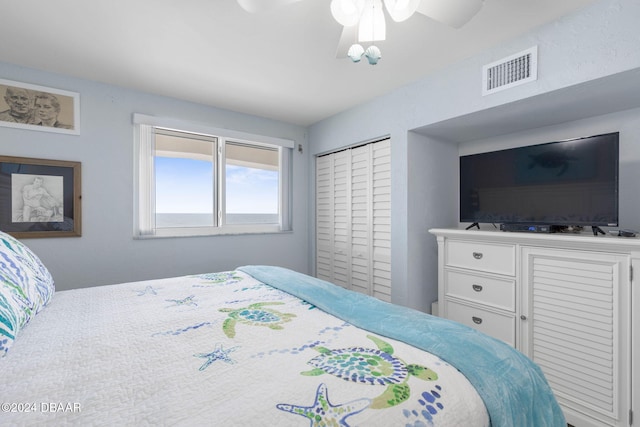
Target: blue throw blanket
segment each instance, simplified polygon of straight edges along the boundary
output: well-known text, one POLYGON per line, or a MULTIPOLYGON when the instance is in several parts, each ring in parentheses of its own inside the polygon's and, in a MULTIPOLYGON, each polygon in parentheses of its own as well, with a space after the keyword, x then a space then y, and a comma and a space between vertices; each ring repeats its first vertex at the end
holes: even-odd
POLYGON ((337 317, 365 330, 407 343, 436 355, 462 372, 476 389, 485 403, 493 427, 552 427, 566 427, 564 416, 540 368, 523 354, 504 343, 463 325, 418 311, 387 303, 374 298, 344 289, 334 284, 283 268, 268 266, 245 266, 238 269, 264 283, 296 296, 337 317))

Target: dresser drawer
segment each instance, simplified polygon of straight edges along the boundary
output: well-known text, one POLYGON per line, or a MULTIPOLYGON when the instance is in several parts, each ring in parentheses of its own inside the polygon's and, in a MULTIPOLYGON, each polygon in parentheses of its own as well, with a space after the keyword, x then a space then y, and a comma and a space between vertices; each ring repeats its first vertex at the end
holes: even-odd
POLYGON ((446 318, 452 320, 456 321, 480 331, 488 335, 501 340, 510 345, 515 347, 515 317, 496 313, 479 308, 455 302, 449 300, 445 300, 446 310, 446 318))
POLYGON ((515 280, 505 279, 489 276, 450 270, 445 270, 445 295, 489 305, 501 309, 515 312, 515 280))
POLYGON ((451 240, 447 240, 445 247, 445 259, 446 265, 481 271, 490 272, 508 275, 515 275, 515 258, 516 252, 515 245, 486 243, 451 240))

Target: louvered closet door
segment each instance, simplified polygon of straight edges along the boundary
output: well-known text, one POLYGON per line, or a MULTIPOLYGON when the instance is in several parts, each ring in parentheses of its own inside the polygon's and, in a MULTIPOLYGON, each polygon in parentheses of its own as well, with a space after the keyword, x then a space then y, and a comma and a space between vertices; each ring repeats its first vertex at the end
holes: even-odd
POLYGON ((319 157, 316 162, 316 211, 317 256, 316 260, 317 276, 350 289, 390 301, 391 295, 390 233, 390 148, 389 139, 319 157))
POLYGON ((349 151, 342 151, 335 154, 319 157, 316 162, 316 261, 317 277, 348 288, 350 283, 350 253, 351 231, 350 190, 351 184, 350 169, 351 157, 349 151))
POLYGON ((371 268, 372 270, 371 255, 372 216, 371 197, 371 146, 367 145, 351 149, 351 229, 352 233, 351 246, 351 289, 368 295, 372 295, 371 268))
POLYGON ((350 274, 351 270, 350 257, 351 228, 350 195, 351 191, 350 168, 351 157, 349 150, 341 151, 333 156, 333 178, 334 182, 333 193, 333 234, 334 238, 333 257, 334 262, 333 269, 332 281, 337 284, 348 288, 350 285, 350 274))
POLYGON ((534 248, 523 248, 524 257, 523 276, 526 292, 522 314, 527 318, 522 321, 523 329, 522 349, 541 367, 560 403, 567 412, 570 424, 571 407, 585 412, 602 421, 602 425, 626 425, 627 413, 622 410, 629 395, 630 380, 619 375, 620 369, 629 362, 625 356, 628 352, 629 326, 623 320, 629 318, 629 259, 624 256, 601 254, 589 256, 589 252, 553 250, 534 248))
POLYGON ((372 295, 382 300, 391 302, 391 155, 390 139, 375 143, 371 145, 372 153, 372 257, 372 295))
POLYGON ((316 274, 318 278, 329 281, 333 281, 333 231, 334 223, 333 219, 334 213, 333 202, 333 158, 329 156, 324 156, 316 159, 316 270, 316 274))

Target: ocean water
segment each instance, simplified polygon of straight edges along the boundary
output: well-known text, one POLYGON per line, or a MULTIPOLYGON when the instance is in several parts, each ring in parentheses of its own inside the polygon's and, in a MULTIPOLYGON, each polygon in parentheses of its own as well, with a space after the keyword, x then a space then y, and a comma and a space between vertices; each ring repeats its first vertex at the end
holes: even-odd
MULTIPOLYGON (((156 227, 161 228, 192 227, 196 227, 213 226, 213 217, 211 214, 183 213, 158 213, 156 216, 156 227)), ((227 224, 233 225, 240 224, 278 224, 278 214, 226 214, 227 224)))

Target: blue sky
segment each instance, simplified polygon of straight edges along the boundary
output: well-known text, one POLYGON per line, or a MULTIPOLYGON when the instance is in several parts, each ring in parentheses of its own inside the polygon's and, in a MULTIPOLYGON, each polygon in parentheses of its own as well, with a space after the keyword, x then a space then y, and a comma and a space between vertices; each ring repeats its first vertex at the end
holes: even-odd
MULTIPOLYGON (((156 213, 212 213, 213 199, 213 165, 209 162, 187 159, 156 157, 155 171, 156 175, 156 213)), ((227 165, 227 213, 277 213, 278 187, 278 172, 227 165)))

